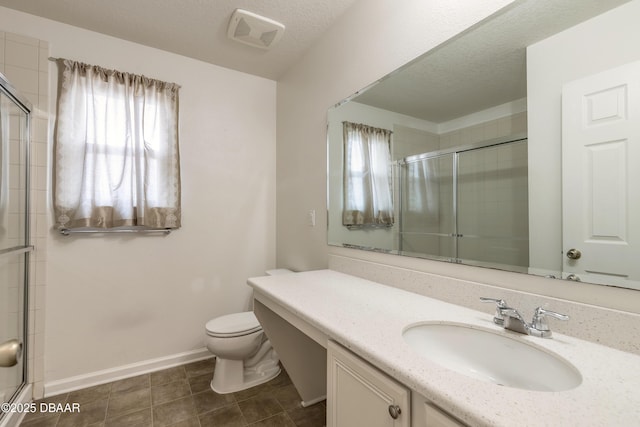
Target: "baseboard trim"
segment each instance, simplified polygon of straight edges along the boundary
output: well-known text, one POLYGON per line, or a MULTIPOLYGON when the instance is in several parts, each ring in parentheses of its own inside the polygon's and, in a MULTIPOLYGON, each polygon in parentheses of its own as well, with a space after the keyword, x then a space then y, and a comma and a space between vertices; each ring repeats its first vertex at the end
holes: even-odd
POLYGON ((44 383, 44 396, 48 397, 114 381, 139 375, 213 357, 206 347, 191 351, 176 354, 159 358, 151 359, 135 363, 98 371, 54 381, 44 383))

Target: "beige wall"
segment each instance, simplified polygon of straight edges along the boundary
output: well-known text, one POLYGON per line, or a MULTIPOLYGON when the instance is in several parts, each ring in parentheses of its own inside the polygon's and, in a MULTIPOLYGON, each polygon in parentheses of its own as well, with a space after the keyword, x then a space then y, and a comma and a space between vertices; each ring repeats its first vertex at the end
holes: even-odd
MULTIPOLYGON (((532 292, 635 312, 640 311, 640 293, 623 289, 581 284, 479 268, 331 247, 326 244, 326 224, 320 214, 315 228, 305 223, 305 213, 309 208, 322 212, 326 207, 326 109, 482 18, 510 2, 506 1, 476 2, 469 1, 455 2, 416 1, 398 2, 381 0, 376 2, 361 1, 354 5, 308 53, 303 60, 294 67, 278 82, 277 205, 277 266, 301 270, 326 268, 328 254, 374 260, 387 264, 490 284, 500 287, 532 292)), ((628 38, 627 43, 633 44, 634 38, 628 38)))
MULTIPOLYGON (((107 379, 105 369, 117 376, 119 368, 179 355, 202 354, 205 322, 216 316, 249 308, 250 292, 245 280, 275 266, 275 82, 7 9, 0 8, 0 28, 49 42, 51 56, 68 58, 145 75, 180 84, 180 115, 183 228, 166 236, 78 236, 64 237, 53 231, 51 214, 43 214, 37 230, 45 240, 37 242, 39 252, 46 250, 46 293, 36 294, 37 303, 47 307, 44 358, 44 387, 58 391, 66 387, 83 385, 75 376, 86 377, 87 382, 107 379)), ((55 100, 56 66, 50 62, 51 100, 55 100)), ((44 153, 51 153, 51 139, 44 153)), ((48 169, 43 182, 47 183, 48 169)))

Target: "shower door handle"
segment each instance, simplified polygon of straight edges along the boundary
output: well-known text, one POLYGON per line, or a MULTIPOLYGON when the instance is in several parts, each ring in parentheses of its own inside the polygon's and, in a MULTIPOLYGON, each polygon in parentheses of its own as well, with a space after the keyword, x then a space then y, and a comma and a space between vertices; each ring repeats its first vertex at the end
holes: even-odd
POLYGON ((22 343, 16 339, 12 339, 0 344, 0 367, 11 367, 16 365, 21 356, 23 347, 22 343))

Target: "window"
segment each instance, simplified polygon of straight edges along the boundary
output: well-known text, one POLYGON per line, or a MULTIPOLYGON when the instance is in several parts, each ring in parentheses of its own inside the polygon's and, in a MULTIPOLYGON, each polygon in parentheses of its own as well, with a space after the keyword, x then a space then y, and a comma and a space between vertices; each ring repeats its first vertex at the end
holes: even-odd
POLYGON ((375 226, 392 226, 394 222, 391 170, 390 144, 391 131, 360 124, 343 122, 344 144, 344 194, 343 225, 350 227, 375 226))
POLYGON ((180 204, 180 173, 178 139, 178 86, 145 77, 106 69, 68 60, 58 60, 61 79, 56 127, 54 158, 55 165, 54 204, 57 228, 68 229, 86 227, 106 229, 118 227, 179 228, 181 223, 180 204))

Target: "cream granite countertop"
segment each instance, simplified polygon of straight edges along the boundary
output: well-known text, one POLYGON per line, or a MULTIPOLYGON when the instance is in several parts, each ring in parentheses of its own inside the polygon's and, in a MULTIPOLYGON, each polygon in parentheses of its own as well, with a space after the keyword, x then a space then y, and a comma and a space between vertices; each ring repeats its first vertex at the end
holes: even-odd
MULTIPOLYGON (((557 333, 550 339, 537 338, 505 331, 493 323, 490 315, 367 280, 330 270, 319 270, 293 274, 251 278, 248 282, 254 289, 254 297, 259 300, 264 295, 380 369, 469 425, 476 426, 511 426, 516 425, 557 426, 640 426, 640 356, 557 333), (582 384, 571 390, 559 392, 530 391, 502 386, 474 379, 441 367, 415 352, 402 338, 402 332, 409 325, 425 321, 462 323, 508 335, 553 352, 571 362, 583 376, 582 384)), ((528 371, 536 366, 522 366, 528 371)))

